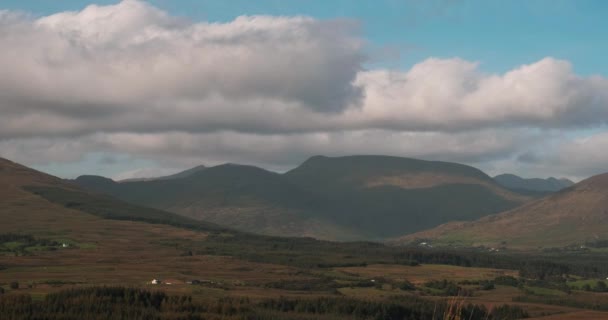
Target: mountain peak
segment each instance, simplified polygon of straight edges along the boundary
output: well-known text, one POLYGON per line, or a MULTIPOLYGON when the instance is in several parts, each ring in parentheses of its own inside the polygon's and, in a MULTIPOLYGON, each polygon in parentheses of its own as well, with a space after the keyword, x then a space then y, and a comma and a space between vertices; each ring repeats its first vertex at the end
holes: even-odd
POLYGON ((109 178, 101 176, 95 175, 81 175, 74 180, 80 184, 93 183, 107 183, 112 184, 116 183, 115 181, 109 178))
POLYGON ((480 170, 463 164, 438 161, 433 161, 393 156, 375 155, 353 155, 351 156, 330 157, 324 156, 315 156, 310 158, 296 168, 287 173, 288 176, 305 175, 309 174, 309 171, 322 172, 326 174, 321 178, 329 179, 345 175, 355 175, 364 178, 372 175, 379 176, 377 175, 391 176, 397 174, 426 172, 436 174, 445 174, 470 177, 486 181, 490 183, 495 183, 491 178, 480 170))

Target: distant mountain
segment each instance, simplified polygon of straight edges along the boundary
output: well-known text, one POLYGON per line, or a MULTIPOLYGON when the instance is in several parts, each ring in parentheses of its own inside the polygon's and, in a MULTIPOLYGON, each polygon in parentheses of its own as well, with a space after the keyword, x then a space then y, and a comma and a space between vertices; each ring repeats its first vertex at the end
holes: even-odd
POLYGON ((249 166, 231 164, 207 168, 182 177, 160 180, 117 183, 105 178, 86 176, 80 177, 74 181, 85 188, 110 195, 129 202, 152 207, 242 230, 273 235, 308 236, 326 239, 382 239, 422 230, 453 220, 471 220, 518 206, 530 199, 505 189, 480 170, 460 164, 381 156, 356 156, 332 158, 317 156, 311 158, 298 167, 284 174, 280 174, 249 166))
POLYGON ((552 177, 547 179, 535 178, 525 179, 513 174, 503 174, 494 177, 494 180, 504 187, 516 191, 528 191, 544 193, 548 193, 555 192, 574 185, 572 181, 564 178, 558 179, 552 177))
POLYGON ((540 248, 561 247, 571 245, 581 245, 587 242, 602 240, 608 240, 608 173, 590 178, 561 191, 513 210, 498 214, 485 217, 473 222, 455 222, 446 224, 436 228, 411 235, 398 239, 394 243, 406 243, 421 239, 439 245, 468 246, 477 246, 481 245, 497 247, 502 246, 513 248, 540 248))
POLYGON ((182 178, 187 177, 201 171, 206 169, 207 167, 203 165, 201 165, 192 168, 172 175, 157 177, 142 178, 138 178, 126 179, 118 181, 119 182, 138 182, 145 181, 164 180, 168 180, 182 178))

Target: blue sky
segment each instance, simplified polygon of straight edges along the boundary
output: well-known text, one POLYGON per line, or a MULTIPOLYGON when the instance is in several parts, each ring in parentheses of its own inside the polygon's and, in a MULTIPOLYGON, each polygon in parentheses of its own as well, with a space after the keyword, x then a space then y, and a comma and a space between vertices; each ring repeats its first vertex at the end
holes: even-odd
POLYGON ((61 177, 74 177, 88 172, 117 178, 166 174, 200 164, 212 165, 227 162, 248 163, 279 171, 290 169, 312 155, 383 154, 460 162, 474 165, 491 174, 511 172, 528 177, 566 176, 577 180, 607 170, 608 154, 596 151, 608 149, 608 62, 604 55, 608 50, 608 1, 522 0, 502 1, 424 0, 158 0, 123 2, 116 0, 2 0, 0 9, 28 13, 0 25, 0 46, 14 50, 0 57, 0 66, 14 66, 15 83, 0 83, 0 92, 10 93, 0 100, 0 128, 0 155, 61 177), (155 7, 174 17, 186 17, 194 26, 201 22, 217 23, 229 42, 215 43, 216 39, 206 37, 211 26, 201 23, 202 29, 163 30, 172 38, 153 38, 163 45, 155 52, 133 44, 150 35, 142 31, 149 26, 162 30, 165 25, 154 17, 155 7), (37 18, 74 10, 44 31, 26 28, 30 34, 13 34, 12 23, 32 24, 37 18), (163 65, 170 56, 173 68, 154 73, 148 67, 131 72, 105 73, 117 64, 132 66, 134 56, 145 66, 163 65), (352 20, 359 25, 355 35, 327 32, 328 19, 349 30, 352 20), (256 35, 247 31, 255 29, 281 39, 258 48, 256 35), (272 18, 247 21, 239 28, 232 20, 243 15, 264 15, 272 18), (184 97, 194 89, 204 93, 192 105, 184 106, 184 97), (92 3, 100 6, 88 18, 77 13, 92 3), (146 99, 160 92, 165 100, 159 106, 146 99), (312 25, 303 24, 293 16, 314 17, 312 25), (298 33, 276 23, 283 16, 298 33), (352 39, 365 41, 365 47, 352 46, 352 39), (249 57, 232 55, 253 48, 249 57), (36 46, 16 38, 35 38, 36 46), (267 58, 277 52, 276 65, 267 58), (253 99, 243 102, 241 91, 253 99), (325 113, 324 107, 344 112, 325 113), (104 18, 109 9, 115 20, 104 18), (138 25, 123 24, 125 17, 138 25), (174 112, 177 107, 185 111, 182 115, 174 112), (208 96, 223 98, 219 103, 208 96))
MULTIPOLYGON (((197 21, 227 22, 241 15, 304 15, 324 19, 341 18, 354 19, 360 22, 363 34, 372 46, 371 53, 375 65, 386 66, 393 68, 406 68, 430 56, 443 58, 457 57, 480 62, 483 70, 490 72, 503 72, 522 64, 531 63, 547 56, 568 60, 573 63, 577 73, 583 75, 608 74, 608 60, 604 57, 608 49, 608 18, 608 1, 594 0, 571 1, 559 0, 470 1, 462 0, 401 1, 397 0, 334 0, 294 0, 290 1, 272 0, 151 0, 150 3, 175 15, 184 16, 197 21)), ((4 0, 0 8, 25 11, 37 15, 44 15, 67 10, 79 10, 91 3, 102 5, 113 4, 118 1, 99 0, 95 1, 71 0, 4 0)))

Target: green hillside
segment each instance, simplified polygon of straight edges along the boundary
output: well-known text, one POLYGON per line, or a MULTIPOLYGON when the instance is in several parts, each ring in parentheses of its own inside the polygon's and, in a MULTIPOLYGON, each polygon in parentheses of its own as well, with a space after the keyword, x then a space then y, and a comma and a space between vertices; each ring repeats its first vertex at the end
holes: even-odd
POLYGON ((283 175, 250 166, 227 164, 196 171, 182 178, 118 183, 102 177, 83 176, 76 179, 76 183, 90 190, 107 194, 132 203, 170 211, 194 218, 247 231, 273 235, 296 235, 338 240, 357 239, 382 239, 427 229, 452 220, 473 220, 483 216, 513 208, 529 199, 501 187, 480 170, 459 164, 382 156, 357 156, 333 158, 316 156, 283 175))

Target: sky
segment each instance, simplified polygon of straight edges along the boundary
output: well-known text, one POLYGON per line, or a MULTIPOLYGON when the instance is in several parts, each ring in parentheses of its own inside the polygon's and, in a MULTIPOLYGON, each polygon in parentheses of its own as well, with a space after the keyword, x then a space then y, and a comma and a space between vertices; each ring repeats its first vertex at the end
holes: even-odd
POLYGON ((514 1, 418 0, 350 1, 142 0, 108 1, 5 0, 0 3, 0 112, 0 156, 70 179, 82 174, 97 174, 119 179, 165 175, 201 164, 214 165, 228 162, 257 165, 275 171, 286 171, 314 155, 380 154, 459 162, 474 165, 492 175, 507 172, 527 177, 566 177, 577 180, 608 171, 608 130, 608 63, 604 53, 608 51, 608 22, 604 17, 608 1, 514 1))

